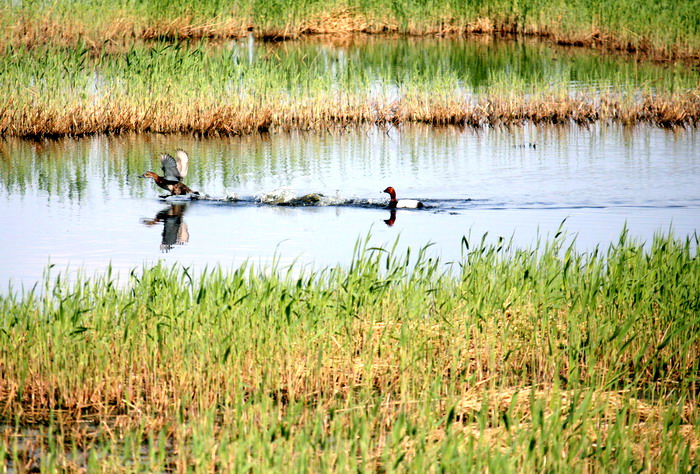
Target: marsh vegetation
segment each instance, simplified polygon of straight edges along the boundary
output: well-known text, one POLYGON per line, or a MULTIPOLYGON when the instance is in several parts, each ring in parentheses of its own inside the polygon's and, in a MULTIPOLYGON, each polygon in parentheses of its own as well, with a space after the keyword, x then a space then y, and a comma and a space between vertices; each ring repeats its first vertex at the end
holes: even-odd
POLYGON ((129 466, 129 470, 231 469, 235 467, 358 470, 425 470, 431 467, 512 470, 691 470, 698 465, 699 310, 700 272, 697 237, 683 241, 660 235, 645 249, 624 233, 608 248, 581 253, 562 234, 531 248, 463 241, 464 258, 450 270, 438 259, 428 258, 424 250, 400 255, 390 248, 372 248, 359 240, 352 265, 318 270, 244 265, 229 275, 217 268, 196 275, 186 268, 156 266, 135 271, 120 286, 110 272, 68 283, 49 268, 40 288, 11 293, 0 300, 3 437, 0 453, 14 469, 67 469, 129 466))
POLYGON ((6 47, 0 57, 0 136, 34 137, 134 132, 193 133, 200 135, 234 135, 273 130, 316 130, 365 124, 393 125, 412 122, 479 127, 494 125, 591 123, 612 121, 626 124, 647 123, 669 127, 697 125, 700 115, 699 73, 693 69, 630 63, 626 60, 553 50, 542 45, 495 42, 476 44, 461 40, 415 40, 359 39, 334 42, 305 41, 293 44, 261 44, 248 40, 223 43, 206 41, 141 43, 113 52, 106 46, 96 52, 83 43, 76 46, 6 47))
POLYGON ((81 41, 99 49, 104 42, 129 42, 135 39, 233 38, 243 36, 251 32, 259 38, 286 39, 312 34, 389 33, 408 35, 526 35, 544 38, 555 43, 586 46, 643 55, 665 60, 683 58, 697 62, 700 49, 700 14, 694 1, 682 1, 669 4, 652 0, 634 1, 601 0, 593 2, 562 0, 556 2, 491 0, 481 0, 466 2, 447 0, 428 1, 400 0, 389 2, 374 0, 320 0, 296 2, 282 2, 271 0, 238 0, 234 2, 179 0, 161 0, 149 1, 123 0, 108 3, 98 0, 74 0, 57 3, 44 0, 23 0, 4 4, 0 11, 2 24, 0 44, 36 46, 47 42, 71 46, 81 41))
MULTIPOLYGON (((274 254, 271 263, 245 262, 232 268, 159 263, 119 272, 111 266, 89 275, 83 268, 75 275, 49 263, 39 283, 0 288, 0 463, 9 471, 214 471, 403 471, 692 471, 700 468, 700 265, 698 232, 658 234, 644 242, 630 236, 625 225, 617 241, 582 249, 562 230, 527 247, 502 238, 463 236, 458 258, 448 261, 422 246, 374 245, 370 234, 357 241, 350 263, 316 266, 274 254)), ((200 158, 193 168, 192 185, 265 191, 275 179, 325 185, 369 178, 407 182, 422 181, 446 194, 413 223, 432 230, 470 208, 472 191, 483 207, 514 211, 587 208, 653 208, 653 217, 678 207, 686 225, 696 214, 694 135, 700 120, 700 10, 695 2, 621 1, 384 1, 324 0, 298 2, 254 1, 21 0, 0 6, 0 185, 8 196, 11 225, 28 221, 26 234, 4 244, 45 245, 65 220, 76 224, 47 246, 74 258, 98 244, 100 257, 112 256, 114 239, 129 240, 128 226, 161 225, 171 214, 184 229, 185 203, 144 216, 145 185, 132 183, 172 134, 200 158), (630 167, 643 167, 634 186, 620 186, 601 197, 605 171, 625 175, 630 167), (623 152, 604 147, 609 125, 623 131, 623 152), (597 178, 596 184, 568 198, 583 171, 597 178), (562 161, 568 180, 549 179, 547 161, 562 161), (570 137, 551 125, 584 125, 570 137), (282 146, 266 132, 290 132, 282 146), (673 196, 658 196, 667 181, 677 189, 673 196), (517 181, 526 169, 540 180, 517 181), (319 132, 298 146, 303 131, 319 132), (649 165, 655 159, 673 173, 649 165), (647 130, 640 138, 628 125, 647 130)), ((279 241, 282 235, 240 226, 247 220, 265 221, 259 202, 248 199, 216 225, 219 234, 230 229, 279 241)), ((224 214, 202 206, 186 215, 191 222, 224 214)), ((296 238, 341 241, 337 235, 307 232, 296 238)), ((467 228, 464 220, 441 227, 441 233, 467 228)), ((21 254, 12 268, 31 267, 21 254)), ((164 229, 160 248, 173 249, 164 229)), ((285 228, 278 212, 274 229, 285 228)))

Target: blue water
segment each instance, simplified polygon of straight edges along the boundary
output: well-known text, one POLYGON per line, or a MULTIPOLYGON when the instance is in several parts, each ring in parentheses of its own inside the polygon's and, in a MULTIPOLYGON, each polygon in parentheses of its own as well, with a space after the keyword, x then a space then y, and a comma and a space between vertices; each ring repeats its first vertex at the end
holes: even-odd
POLYGON ((582 252, 617 240, 625 224, 633 237, 649 242, 655 233, 672 231, 679 238, 695 235, 700 223, 700 135, 696 130, 669 131, 643 126, 633 128, 601 125, 588 128, 562 127, 470 130, 416 126, 386 129, 366 128, 340 133, 298 133, 201 140, 186 136, 148 136, 100 137, 40 142, 8 140, 2 143, 0 217, 6 226, 0 237, 0 288, 30 286, 40 280, 48 262, 65 274, 104 272, 108 266, 125 277, 132 268, 160 261, 201 269, 218 265, 233 269, 243 261, 322 266, 349 263, 357 239, 371 234, 371 244, 390 246, 399 238, 399 249, 433 244, 430 251, 447 262, 461 258, 463 235, 475 243, 486 233, 488 241, 511 237, 518 246, 531 246, 540 238, 553 235, 562 223, 582 252), (211 198, 207 200, 170 203, 157 197, 164 191, 137 175, 149 169, 158 171, 158 155, 182 147, 192 156, 187 184, 211 198), (387 186, 396 187, 400 197, 423 200, 428 209, 391 212, 383 207, 389 197, 381 192, 387 186), (269 203, 289 200, 308 193, 322 193, 321 206, 292 207, 269 203))

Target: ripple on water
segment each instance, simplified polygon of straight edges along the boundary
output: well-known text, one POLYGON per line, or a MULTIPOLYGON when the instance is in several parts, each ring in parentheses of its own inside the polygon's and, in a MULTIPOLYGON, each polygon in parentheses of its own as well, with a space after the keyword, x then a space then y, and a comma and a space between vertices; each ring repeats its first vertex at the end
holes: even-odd
POLYGON ((313 262, 323 266, 349 262, 356 239, 372 232, 374 245, 390 245, 399 235, 403 246, 435 245, 430 249, 447 260, 460 258, 462 236, 514 237, 517 244, 530 245, 539 235, 554 234, 563 221, 579 247, 589 248, 615 241, 626 224, 632 235, 648 242, 656 231, 672 229, 679 236, 693 235, 700 221, 700 198, 696 190, 700 177, 700 135, 696 130, 667 131, 651 127, 628 128, 600 125, 588 128, 532 127, 478 130, 408 126, 387 131, 369 128, 338 134, 298 133, 200 140, 189 136, 131 136, 57 140, 43 143, 6 140, 4 160, 0 160, 0 214, 14 231, 0 233, 0 284, 4 289, 11 278, 29 285, 41 278, 46 262, 104 272, 108 265, 124 270, 160 260, 195 267, 232 266, 246 260, 267 261, 279 254, 287 261, 313 262), (186 149, 192 157, 187 185, 202 192, 200 200, 174 202, 158 199, 159 189, 137 176, 157 162, 160 152, 179 147, 186 149), (389 211, 383 188, 395 186, 400 199, 420 199, 427 209, 389 211))

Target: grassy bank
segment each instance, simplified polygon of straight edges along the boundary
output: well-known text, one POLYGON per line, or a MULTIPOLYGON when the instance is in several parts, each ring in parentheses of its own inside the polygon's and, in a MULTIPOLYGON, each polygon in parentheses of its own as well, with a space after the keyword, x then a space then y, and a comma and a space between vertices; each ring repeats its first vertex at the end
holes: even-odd
POLYGON ((289 102, 284 94, 266 96, 265 103, 243 103, 223 104, 216 100, 201 100, 194 103, 165 103, 149 100, 140 101, 127 98, 102 102, 94 105, 73 104, 63 107, 58 104, 46 104, 37 109, 4 110, 5 118, 10 117, 0 130, 3 135, 30 138, 129 133, 191 133, 202 136, 237 135, 258 132, 300 130, 324 130, 333 126, 347 127, 361 124, 394 125, 411 122, 439 125, 459 125, 475 127, 522 124, 528 122, 540 125, 563 124, 586 124, 601 121, 631 125, 646 123, 669 128, 695 126, 700 122, 700 96, 697 92, 679 95, 646 96, 636 102, 625 96, 609 95, 593 100, 586 96, 572 97, 546 94, 529 98, 495 95, 474 99, 468 95, 448 97, 417 92, 400 100, 388 98, 325 93, 298 101, 289 102))
POLYGON ((574 56, 563 68, 555 51, 524 45, 525 50, 463 43, 415 43, 401 41, 362 45, 351 48, 304 43, 281 47, 261 45, 262 53, 246 43, 222 44, 203 42, 192 44, 163 42, 130 47, 115 54, 106 47, 98 53, 85 45, 79 47, 5 48, 0 59, 0 135, 28 137, 137 132, 216 134, 239 134, 276 129, 324 129, 330 125, 389 124, 413 122, 475 126, 524 123, 588 123, 601 120, 633 124, 642 122, 666 126, 696 126, 700 117, 700 97, 697 71, 630 65, 624 62, 574 56), (583 85, 573 90, 570 84, 578 82, 583 85))
POLYGON ((237 37, 252 32, 259 37, 288 38, 306 34, 359 32, 368 33, 395 33, 415 35, 456 34, 521 34, 545 37, 558 43, 581 45, 649 55, 662 59, 685 58, 698 60, 700 51, 700 14, 697 2, 691 0, 667 3, 652 0, 634 1, 601 0, 593 2, 562 0, 552 2, 496 0, 463 2, 448 0, 429 1, 401 0, 390 2, 371 0, 317 0, 298 2, 239 0, 235 2, 174 0, 104 2, 99 0, 78 0, 58 2, 24 0, 19 7, 8 3, 0 9, 2 28, 0 44, 42 45, 48 40, 58 44, 71 45, 81 40, 97 46, 106 41, 159 38, 237 37))
POLYGON ((215 269, 196 276, 184 268, 155 267, 132 272, 127 281, 118 282, 109 274, 69 282, 48 272, 42 290, 6 293, 0 301, 0 458, 14 468, 184 469, 273 469, 292 466, 296 470, 496 469, 500 471, 690 470, 699 468, 700 421, 698 409, 700 265, 697 256, 698 242, 659 237, 645 249, 624 235, 609 249, 580 254, 560 235, 531 250, 464 241, 464 260, 450 272, 423 251, 407 255, 360 246, 351 266, 316 270, 243 267, 229 273, 215 269))

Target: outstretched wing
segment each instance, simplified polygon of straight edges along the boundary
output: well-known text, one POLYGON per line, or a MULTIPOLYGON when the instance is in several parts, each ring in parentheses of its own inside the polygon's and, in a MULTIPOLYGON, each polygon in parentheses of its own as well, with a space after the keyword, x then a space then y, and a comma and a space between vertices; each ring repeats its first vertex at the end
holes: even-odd
POLYGON ((168 181, 177 182, 182 181, 182 175, 178 169, 178 165, 176 161, 173 157, 168 154, 161 154, 161 163, 164 174, 164 179, 168 181))
POLYGON ((177 149, 176 151, 177 163, 178 169, 181 177, 183 178, 188 174, 188 169, 189 157, 185 151, 181 149, 177 149))

